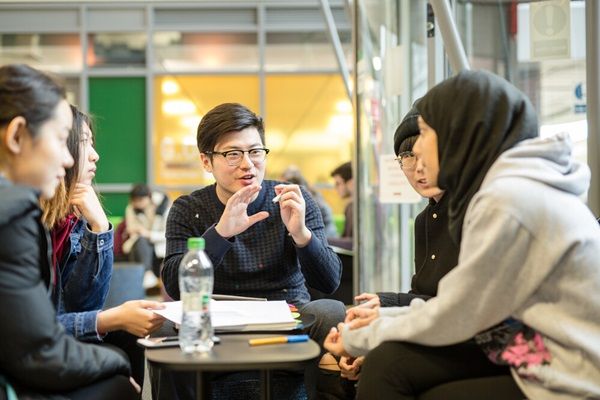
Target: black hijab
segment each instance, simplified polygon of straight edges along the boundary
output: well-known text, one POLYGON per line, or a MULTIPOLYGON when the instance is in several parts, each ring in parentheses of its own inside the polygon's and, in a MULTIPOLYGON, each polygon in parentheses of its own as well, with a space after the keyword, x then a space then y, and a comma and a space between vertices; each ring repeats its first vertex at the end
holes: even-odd
POLYGON ((449 196, 449 228, 451 236, 458 245, 461 241, 462 227, 467 208, 474 194, 478 191, 487 172, 500 154, 521 141, 538 136, 537 119, 532 105, 525 95, 512 85, 500 77, 484 71, 464 71, 442 82, 430 90, 416 105, 418 110, 424 121, 436 131, 438 138, 439 166, 438 186, 449 196))

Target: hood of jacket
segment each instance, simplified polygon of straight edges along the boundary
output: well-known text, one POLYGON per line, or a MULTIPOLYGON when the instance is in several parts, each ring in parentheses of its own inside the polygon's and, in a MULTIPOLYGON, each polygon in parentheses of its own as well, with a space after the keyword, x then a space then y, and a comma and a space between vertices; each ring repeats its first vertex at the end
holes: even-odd
POLYGON ((30 187, 22 186, 13 184, 4 177, 0 176, 0 227, 8 224, 17 217, 18 217, 34 209, 39 207, 38 191, 30 187))
POLYGON ((525 140, 503 153, 489 171, 483 183, 491 179, 506 177, 521 177, 540 182, 557 190, 572 194, 579 197, 585 196, 589 188, 591 174, 587 165, 575 160, 572 156, 572 141, 567 133, 561 133, 547 138, 537 138, 525 140))

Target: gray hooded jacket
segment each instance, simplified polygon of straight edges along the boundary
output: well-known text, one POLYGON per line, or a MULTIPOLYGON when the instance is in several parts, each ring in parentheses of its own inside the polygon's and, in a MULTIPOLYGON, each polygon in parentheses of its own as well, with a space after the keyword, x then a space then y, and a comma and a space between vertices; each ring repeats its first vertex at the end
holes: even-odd
POLYGON ((529 399, 563 399, 600 398, 600 227, 587 207, 580 199, 589 187, 590 173, 588 167, 572 160, 570 140, 566 134, 549 138, 525 140, 501 154, 489 170, 478 192, 473 196, 465 216, 458 266, 440 281, 437 297, 427 302, 413 302, 410 307, 381 309, 379 318, 369 326, 355 330, 343 329, 344 348, 352 355, 361 355, 385 341, 404 341, 434 346, 455 344, 468 339, 510 317, 520 320, 540 334, 551 357, 550 363, 512 369, 513 376, 529 399))

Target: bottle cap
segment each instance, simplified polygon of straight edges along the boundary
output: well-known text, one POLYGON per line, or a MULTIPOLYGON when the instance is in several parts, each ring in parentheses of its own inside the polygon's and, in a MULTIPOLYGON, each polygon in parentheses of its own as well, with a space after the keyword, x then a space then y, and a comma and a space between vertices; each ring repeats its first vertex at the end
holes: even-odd
POLYGON ((198 237, 189 237, 187 241, 187 246, 189 250, 204 250, 205 246, 205 242, 204 238, 198 237))

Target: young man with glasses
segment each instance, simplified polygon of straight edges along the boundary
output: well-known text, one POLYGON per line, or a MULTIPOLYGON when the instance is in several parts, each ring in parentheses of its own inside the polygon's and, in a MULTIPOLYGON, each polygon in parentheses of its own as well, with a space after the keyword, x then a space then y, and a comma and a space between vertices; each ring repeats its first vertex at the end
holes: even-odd
MULTIPOLYGON (((189 237, 203 237, 206 242, 206 252, 214 266, 214 293, 268 298, 270 300, 283 300, 298 306, 300 313, 314 314, 317 320, 309 329, 310 336, 321 345, 330 328, 345 318, 345 307, 341 302, 325 299, 310 301, 306 284, 325 293, 332 293, 339 286, 341 275, 341 261, 328 245, 319 208, 306 189, 296 185, 287 185, 264 179, 269 150, 265 146, 263 120, 241 104, 227 103, 215 107, 202 118, 197 131, 197 142, 203 168, 214 176, 216 183, 176 199, 169 213, 166 232, 167 248, 162 276, 168 295, 179 300, 178 270, 181 259, 187 250, 186 242, 189 237)), ((307 391, 311 394, 316 382, 317 363, 306 375, 307 391)))

